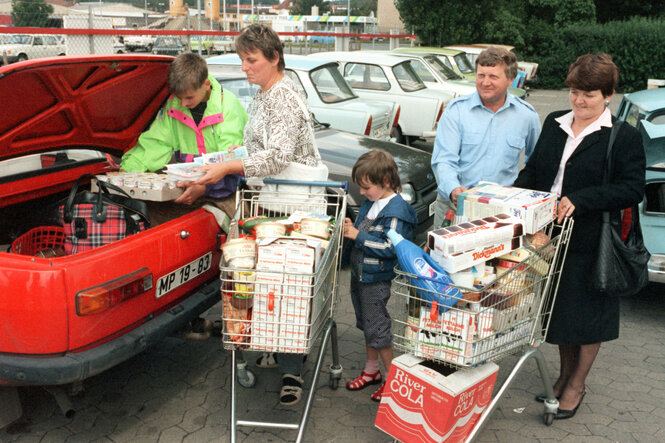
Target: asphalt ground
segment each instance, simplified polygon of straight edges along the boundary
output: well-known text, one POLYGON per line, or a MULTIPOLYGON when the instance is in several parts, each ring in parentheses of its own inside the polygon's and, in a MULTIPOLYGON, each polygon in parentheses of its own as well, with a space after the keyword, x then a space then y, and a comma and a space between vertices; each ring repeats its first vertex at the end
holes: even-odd
MULTIPOLYGON (((136 357, 84 382, 82 392, 71 398, 75 413, 71 418, 64 417, 53 398, 41 388, 21 389, 25 416, 12 426, 0 431, 0 442, 230 442, 230 420, 231 352, 223 350, 219 337, 200 340, 170 337, 136 357)), ((596 362, 588 378, 587 394, 576 416, 568 420, 556 421, 549 428, 542 422, 543 406, 532 398, 544 390, 535 362, 529 360, 507 389, 476 441, 485 442, 663 442, 665 436, 665 286, 653 285, 634 297, 622 299, 621 332, 619 339, 602 345, 596 362)), ((330 346, 325 351, 325 358, 304 436, 306 442, 392 442, 392 438, 373 426, 377 404, 370 400, 372 389, 356 392, 345 391, 342 383, 358 374, 364 364, 363 334, 354 327, 355 319, 349 297, 349 272, 341 271, 338 308, 335 313, 340 361, 344 369, 340 389, 329 389, 330 346)), ((237 416, 242 419, 291 423, 298 422, 303 403, 292 408, 279 406, 279 376, 276 369, 257 369, 254 364, 257 354, 247 353, 248 361, 258 376, 256 386, 251 389, 239 388, 237 416)), ((295 440, 296 432, 290 430, 239 428, 237 442, 286 442, 295 440)), ((543 119, 549 111, 566 108, 566 91, 533 91, 529 99, 543 119)), ((495 394, 521 355, 508 355, 497 362, 500 368, 495 394)), ((541 346, 551 378, 555 378, 558 368, 557 347, 546 344, 541 346)), ((306 361, 304 378, 306 386, 311 386, 317 346, 306 361)), ((217 305, 205 314, 206 318, 217 320, 221 310, 217 305)), ((615 97, 614 110, 620 101, 615 97)))

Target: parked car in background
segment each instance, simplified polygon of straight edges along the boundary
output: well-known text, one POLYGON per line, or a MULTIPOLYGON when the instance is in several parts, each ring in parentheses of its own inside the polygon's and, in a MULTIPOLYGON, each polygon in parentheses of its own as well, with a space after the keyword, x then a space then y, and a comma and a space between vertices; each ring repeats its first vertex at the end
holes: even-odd
POLYGON ((7 405, 5 397, 16 396, 16 386, 58 386, 87 379, 132 357, 184 326, 219 301, 220 227, 211 213, 200 209, 105 246, 67 256, 58 251, 64 236, 58 236, 59 202, 68 195, 73 183, 87 174, 102 174, 115 168, 106 155, 117 157, 130 148, 159 112, 169 94, 166 84, 167 71, 173 57, 116 54, 59 58, 57 64, 46 58, 0 67, 0 92, 4 106, 13 111, 0 114, 0 242, 3 246, 0 256, 0 320, 0 405, 7 405), (7 247, 21 237, 20 247, 12 252, 7 247), (52 87, 55 78, 58 88, 52 87))
POLYGON ((197 36, 192 36, 190 40, 191 52, 198 52, 200 44, 202 53, 211 54, 226 54, 224 53, 235 51, 235 41, 233 38, 224 36, 214 36, 207 35, 199 37, 197 36))
POLYGON ((179 37, 171 36, 160 36, 156 38, 152 51, 154 53, 152 54, 169 55, 175 56, 185 51, 185 47, 179 37))
POLYGON ((62 40, 53 35, 12 34, 4 43, 0 44, 0 64, 5 63, 2 59, 6 56, 7 62, 10 63, 47 57, 60 56, 65 55, 66 49, 62 40))
POLYGON ((113 40, 113 53, 119 54, 126 53, 127 51, 126 46, 125 48, 124 40, 122 36, 118 37, 114 37, 113 40))
MULTIPOLYGON (((467 79, 462 77, 446 66, 436 54, 431 54, 415 52, 411 53, 407 52, 393 52, 397 55, 409 58, 412 66, 417 73, 429 88, 435 88, 454 93, 454 97, 470 94, 476 91, 476 85, 474 80, 467 79)), ((521 88, 510 86, 509 92, 516 97, 523 98, 527 97, 526 91, 521 88)))
MULTIPOLYGON (((461 45, 447 46, 446 48, 461 50, 465 52, 470 62, 475 66, 475 62, 481 51, 491 46, 495 46, 502 47, 514 53, 515 53, 514 47, 509 45, 493 44, 471 44, 469 45, 461 45)), ((535 82, 537 78, 538 63, 520 60, 519 56, 515 55, 518 57, 518 70, 525 72, 525 80, 528 82, 535 82)))
POLYGON ((624 95, 615 117, 637 128, 642 136, 647 161, 645 198, 640 205, 640 222, 646 247, 651 255, 648 267, 650 282, 665 283, 665 88, 657 88, 644 90, 624 95))
POLYGON ((469 61, 464 51, 446 48, 430 47, 424 47, 401 47, 394 50, 395 52, 418 53, 422 53, 435 54, 446 66, 454 71, 459 75, 467 79, 474 80, 475 82, 475 65, 469 61))
MULTIPOLYGON (((386 150, 393 156, 398 167, 402 186, 401 196, 413 207, 417 214, 418 222, 415 235, 417 240, 423 241, 432 224, 436 197, 436 182, 430 166, 432 154, 389 141, 376 139, 331 128, 326 124, 321 124, 315 118, 315 138, 322 160, 329 169, 330 180, 349 182, 349 192, 347 202, 349 216, 354 219, 364 199, 357 184, 353 183, 351 175, 353 165, 362 154, 374 148, 386 150)), ((249 105, 254 94, 260 88, 256 85, 250 84, 243 73, 232 73, 218 66, 210 65, 210 72, 224 87, 238 96, 245 107, 249 105)))
MULTIPOLYGON (((333 128, 386 140, 390 139, 393 128, 397 121, 398 106, 394 102, 364 99, 358 97, 339 72, 336 64, 332 61, 314 59, 305 56, 285 55, 286 68, 285 72, 301 90, 307 98, 311 111, 320 122, 329 124, 333 128)), ((223 67, 232 68, 231 72, 242 75, 240 70, 241 60, 235 53, 207 58, 210 67, 223 67)), ((249 90, 242 90, 238 91, 245 97, 250 97, 254 94, 249 90)))
POLYGON ((128 35, 122 37, 127 51, 132 52, 138 51, 151 52, 155 42, 156 38, 155 36, 147 35, 128 35))
POLYGON ((417 139, 433 140, 436 135, 436 126, 446 106, 454 95, 435 89, 429 89, 415 72, 408 59, 385 53, 366 51, 356 51, 354 52, 325 52, 315 53, 308 56, 322 60, 335 60, 341 73, 359 97, 366 99, 393 100, 401 106, 397 125, 393 133, 398 142, 408 144, 417 139))

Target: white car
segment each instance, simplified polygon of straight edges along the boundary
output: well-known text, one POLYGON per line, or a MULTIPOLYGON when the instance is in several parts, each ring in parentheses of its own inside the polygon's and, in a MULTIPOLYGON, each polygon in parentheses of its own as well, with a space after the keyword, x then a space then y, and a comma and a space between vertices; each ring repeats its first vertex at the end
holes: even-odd
MULTIPOLYGON (((473 44, 469 45, 463 45, 447 46, 447 48, 461 50, 465 52, 471 63, 475 65, 475 61, 482 50, 483 50, 491 46, 495 46, 502 47, 514 53, 514 47, 509 45, 493 44, 473 44)), ((539 63, 523 61, 518 59, 518 69, 526 73, 526 81, 531 82, 535 82, 539 63)))
POLYGON ((436 127, 445 107, 453 98, 452 94, 440 90, 428 88, 414 70, 408 59, 385 53, 366 51, 356 51, 352 52, 322 52, 308 55, 307 57, 337 61, 339 69, 354 90, 361 98, 372 99, 395 100, 401 107, 397 126, 392 133, 398 142, 408 144, 417 139, 433 140, 436 135, 436 127))
MULTIPOLYGON (((316 60, 305 56, 285 55, 286 66, 285 73, 299 86, 306 97, 310 108, 316 119, 325 124, 329 124, 333 128, 386 140, 390 139, 391 133, 399 115, 399 107, 387 97, 383 100, 367 100, 359 98, 337 70, 337 65, 332 61, 316 60)), ((225 69, 229 72, 240 73, 241 60, 235 53, 207 58, 208 65, 213 70, 225 69)), ((249 90, 240 90, 240 100, 250 100, 255 91, 249 90)))
POLYGON ((133 52, 139 50, 147 52, 151 52, 154 46, 155 41, 157 37, 150 35, 128 35, 123 37, 125 47, 129 52, 133 52))
MULTIPOLYGON (((395 52, 393 54, 410 59, 412 67, 429 88, 439 89, 453 93, 455 97, 471 94, 476 91, 476 86, 475 81, 462 77, 446 65, 439 55, 419 52, 410 53, 406 51, 395 52)), ((508 88, 510 94, 519 98, 523 98, 527 97, 525 89, 512 86, 508 88)))
POLYGON ((65 55, 66 50, 63 41, 58 36, 50 35, 12 34, 8 39, 3 41, 0 45, 0 52, 3 56, 0 60, 0 64, 5 63, 2 59, 6 54, 7 63, 39 58, 65 55))

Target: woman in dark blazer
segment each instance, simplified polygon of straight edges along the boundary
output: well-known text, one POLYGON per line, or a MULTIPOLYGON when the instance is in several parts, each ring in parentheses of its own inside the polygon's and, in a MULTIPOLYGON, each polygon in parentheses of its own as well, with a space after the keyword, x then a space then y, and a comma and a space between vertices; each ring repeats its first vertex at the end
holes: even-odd
MULTIPOLYGON (((575 414, 586 392, 585 381, 599 350, 601 342, 619 338, 619 299, 598 294, 588 289, 588 282, 596 257, 603 211, 624 209, 640 202, 644 195, 645 158, 640 135, 634 128, 626 124, 621 125, 612 149, 612 168, 609 184, 601 185, 605 158, 614 119, 611 115, 608 106, 618 82, 618 69, 608 54, 588 54, 580 57, 570 66, 566 81, 570 89, 569 97, 573 111, 557 111, 547 116, 533 154, 515 182, 515 186, 557 193, 560 198, 557 211, 559 223, 566 217, 573 217, 575 222, 546 340, 559 346, 560 362, 560 375, 553 387, 560 404, 555 419, 571 418, 575 414)), ((544 394, 535 398, 542 401, 544 394)))

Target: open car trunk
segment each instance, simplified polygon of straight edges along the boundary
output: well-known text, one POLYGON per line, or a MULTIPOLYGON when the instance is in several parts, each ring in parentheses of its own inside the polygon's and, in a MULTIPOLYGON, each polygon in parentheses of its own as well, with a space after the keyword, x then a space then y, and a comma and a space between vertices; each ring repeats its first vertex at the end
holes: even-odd
POLYGON ((4 104, 13 110, 0 117, 0 305, 0 330, 0 384, 60 384, 87 378, 130 357, 200 314, 219 300, 219 227, 212 214, 200 209, 102 247, 68 256, 44 257, 10 252, 10 244, 34 228, 57 226, 59 202, 67 196, 74 182, 85 174, 100 174, 112 169, 111 154, 116 158, 133 145, 138 136, 152 120, 167 96, 165 87, 166 69, 171 58, 154 56, 105 56, 39 60, 0 68, 0 94, 10 100, 4 104), (96 309, 90 313, 81 308, 87 297, 95 297, 96 309))

